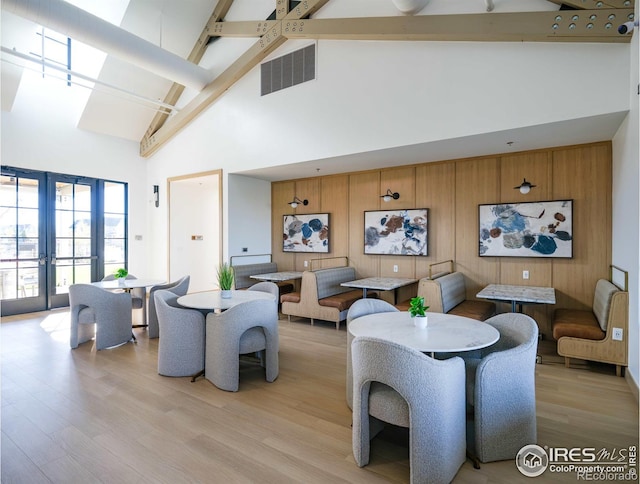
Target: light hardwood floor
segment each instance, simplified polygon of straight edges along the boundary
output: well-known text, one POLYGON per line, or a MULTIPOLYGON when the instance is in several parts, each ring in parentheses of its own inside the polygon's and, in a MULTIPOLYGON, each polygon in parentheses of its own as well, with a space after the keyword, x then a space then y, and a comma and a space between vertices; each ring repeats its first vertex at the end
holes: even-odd
MULTIPOLYGON (((310 325, 308 320, 280 321, 280 376, 273 384, 266 383, 260 367, 243 365, 239 393, 222 392, 203 378, 192 384, 189 378, 170 378, 157 375, 157 340, 149 340, 144 330, 136 330, 139 342, 97 352, 90 341, 75 350, 69 349, 67 310, 4 318, 1 327, 2 371, 1 459, 2 483, 79 483, 108 482, 116 483, 249 482, 272 483, 348 483, 409 482, 408 434, 400 429, 386 430, 372 442, 372 460, 366 468, 357 468, 351 454, 351 413, 345 402, 345 329, 336 332, 333 323, 310 325)), ((624 379, 616 377, 613 367, 583 364, 567 370, 555 352, 553 342, 542 341, 543 364, 537 366, 538 445, 556 447, 622 448, 638 444, 638 404, 624 379)), ((476 471, 468 460, 456 475, 455 483, 503 483, 532 482, 518 472, 513 461, 484 464, 476 471)), ((552 474, 548 471, 535 482, 576 482, 576 474, 552 474)))

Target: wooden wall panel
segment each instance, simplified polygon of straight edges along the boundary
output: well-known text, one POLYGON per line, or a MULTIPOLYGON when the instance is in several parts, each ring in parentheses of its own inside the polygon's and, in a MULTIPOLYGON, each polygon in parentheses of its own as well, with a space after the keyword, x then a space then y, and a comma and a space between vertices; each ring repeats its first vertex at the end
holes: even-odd
POLYGON ((277 263, 278 269, 284 271, 295 270, 295 255, 283 252, 283 215, 287 213, 291 213, 291 208, 287 203, 293 200, 295 192, 295 182, 285 182, 272 185, 271 193, 272 207, 272 260, 277 263))
POLYGON ((349 231, 342 228, 349 226, 349 175, 335 176, 323 177, 320 182, 321 196, 321 211, 329 213, 330 233, 329 244, 329 254, 313 254, 318 258, 322 259, 333 258, 343 256, 348 257, 349 253, 349 231))
MULTIPOLYGON (((299 214, 322 213, 323 211, 321 204, 320 183, 320 178, 312 178, 308 179, 295 180, 295 194, 299 199, 303 200, 307 199, 310 203, 306 206, 300 204, 294 209, 288 206, 288 213, 299 214)), ((309 253, 294 253, 294 266, 296 271, 302 271, 308 268, 311 260, 319 257, 319 254, 309 253), (307 265, 305 267, 305 261, 307 265)))
POLYGON ((500 260, 496 258, 480 258, 478 254, 479 248, 479 237, 478 204, 495 203, 500 193, 499 184, 499 162, 497 158, 485 158, 472 160, 456 162, 456 169, 455 236, 455 269, 464 273, 466 277, 467 298, 474 299, 476 294, 487 284, 499 281, 500 260))
MULTIPOLYGON (((396 210, 417 208, 415 201, 415 166, 398 168, 393 170, 383 170, 381 173, 379 191, 377 198, 377 203, 379 207, 372 210, 396 210), (391 200, 387 203, 379 196, 386 193, 387 189, 400 194, 399 200, 391 200)), ((385 277, 406 277, 413 278, 415 273, 415 264, 414 257, 385 255, 386 256, 374 256, 370 255, 367 257, 375 257, 379 258, 379 272, 377 275, 385 277), (398 271, 394 272, 394 266, 398 266, 398 271)))
MULTIPOLYGON (((515 154, 502 157, 500 161, 500 202, 527 202, 544 201, 552 199, 552 156, 548 150, 515 154), (529 183, 536 185, 528 194, 523 194, 513 187, 520 185, 525 177, 529 183)), ((500 266, 500 281, 504 284, 508 284, 552 287, 552 264, 546 258, 536 258, 506 257, 501 259, 500 266), (524 269, 528 271, 530 278, 526 280, 522 278, 524 269)), ((524 312, 534 318, 539 324, 541 332, 550 337, 551 333, 550 323, 554 307, 547 305, 524 305, 524 312)))
MULTIPOLYGON (((456 188, 455 183, 455 163, 433 163, 416 166, 416 208, 425 207, 429 209, 428 232, 428 256, 424 258, 416 258, 416 265, 415 278, 427 277, 429 270, 429 265, 441 261, 455 259, 455 213, 452 209, 455 205, 456 188)), ((439 265, 435 270, 441 270, 439 265)))
POLYGON ((558 307, 587 308, 591 306, 595 284, 599 278, 608 278, 608 267, 611 262, 611 240, 612 182, 611 147, 609 143, 553 151, 553 199, 573 199, 573 259, 554 259, 553 264, 553 284, 556 289, 558 307))
POLYGON ((350 265, 356 268, 357 278, 370 277, 379 275, 380 256, 364 255, 364 211, 375 210, 379 209, 380 199, 380 175, 378 171, 350 175, 349 183, 349 257, 350 265))
MULTIPOLYGON (((467 297, 471 298, 488 283, 519 284, 556 287, 556 306, 525 306, 525 312, 536 319, 542 333, 549 337, 551 314, 558 307, 590 307, 596 279, 607 276, 611 257, 611 199, 612 179, 611 143, 605 142, 592 144, 443 162, 282 182, 272 183, 273 258, 284 269, 304 270, 303 261, 318 257, 330 264, 332 257, 346 255, 360 277, 393 275, 393 265, 399 266, 398 276, 421 278, 427 276, 430 263, 451 259, 455 260, 457 269, 465 274, 468 282, 467 297), (574 199, 574 259, 478 257, 478 205, 487 203, 554 200, 574 199), (364 211, 388 208, 416 208, 429 207, 429 256, 420 257, 364 255, 364 211), (296 213, 331 212, 331 253, 327 255, 283 254, 281 247, 282 214, 295 212, 287 204, 295 196, 309 199, 310 205, 296 209, 296 213), (526 178, 537 186, 527 196, 512 188, 526 178), (380 197, 389 188, 400 193, 400 200, 384 203, 380 197), (529 270, 530 280, 522 280, 522 270, 529 270)), ((416 285, 398 290, 398 300, 406 299, 416 293, 416 285)), ((510 305, 499 303, 499 312, 510 311, 510 305)), ((391 300, 392 294, 383 293, 384 299, 391 300)))

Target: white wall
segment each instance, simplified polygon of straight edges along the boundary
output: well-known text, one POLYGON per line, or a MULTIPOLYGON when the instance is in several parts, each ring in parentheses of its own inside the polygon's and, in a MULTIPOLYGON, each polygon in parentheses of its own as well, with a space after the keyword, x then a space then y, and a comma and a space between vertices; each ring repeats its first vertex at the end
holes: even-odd
POLYGON ((637 30, 633 35, 629 59, 630 68, 630 87, 627 93, 629 97, 630 111, 628 116, 613 139, 613 263, 629 272, 629 343, 629 375, 634 381, 637 389, 640 380, 639 356, 640 328, 640 252, 640 201, 639 197, 640 179, 639 159, 640 155, 640 111, 639 106, 640 66, 639 57, 640 53, 638 33, 637 30))
MULTIPOLYGON (((265 181, 238 175, 229 175, 228 180, 226 220, 224 226, 228 234, 225 261, 234 256, 243 256, 261 254, 271 254, 271 184, 265 181), (247 248, 247 252, 243 252, 243 248, 247 248)), ((268 258, 262 260, 246 258, 246 263, 268 261, 268 258)), ((243 264, 242 259, 235 257, 234 264, 243 264)))
MULTIPOLYGON (((628 110, 628 46, 604 44, 544 43, 385 42, 319 41, 317 79, 263 97, 259 96, 259 68, 254 68, 211 107, 153 156, 158 163, 187 157, 196 170, 217 167, 231 172, 306 161, 476 135, 628 110)), ((292 44, 286 44, 274 56, 290 50, 292 44)))

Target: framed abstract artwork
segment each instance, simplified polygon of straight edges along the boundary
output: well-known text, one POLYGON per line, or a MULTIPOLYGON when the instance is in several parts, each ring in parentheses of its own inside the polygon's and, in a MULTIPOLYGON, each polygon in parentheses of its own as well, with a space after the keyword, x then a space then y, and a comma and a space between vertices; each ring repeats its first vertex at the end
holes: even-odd
POLYGON ((320 213, 318 214, 292 214, 283 216, 283 252, 302 252, 325 253, 329 252, 329 213, 320 213))
POLYGON ((573 235, 572 214, 573 204, 572 200, 549 201, 522 203, 508 203, 479 205, 479 256, 570 258, 574 255, 572 249, 573 235))
POLYGON ((428 234, 427 230, 428 222, 428 208, 415 209, 368 211, 364 212, 364 254, 423 256, 427 255, 428 234))

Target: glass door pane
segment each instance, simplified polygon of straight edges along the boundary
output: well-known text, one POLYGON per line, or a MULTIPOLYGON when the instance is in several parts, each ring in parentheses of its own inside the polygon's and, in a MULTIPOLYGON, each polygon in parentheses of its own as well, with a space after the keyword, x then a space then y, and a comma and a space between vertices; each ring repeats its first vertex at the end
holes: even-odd
POLYGON ((54 250, 51 254, 51 266, 50 307, 60 307, 68 304, 68 288, 73 283, 91 283, 96 270, 97 253, 96 248, 96 222, 94 214, 96 185, 95 180, 79 180, 64 176, 58 176, 52 175, 52 184, 54 193, 53 214, 53 229, 50 236, 54 250))
POLYGON ((17 173, 1 173, 0 178, 0 297, 2 301, 2 315, 23 312, 46 310, 46 256, 45 219, 40 209, 44 198, 45 183, 43 174, 17 173))

